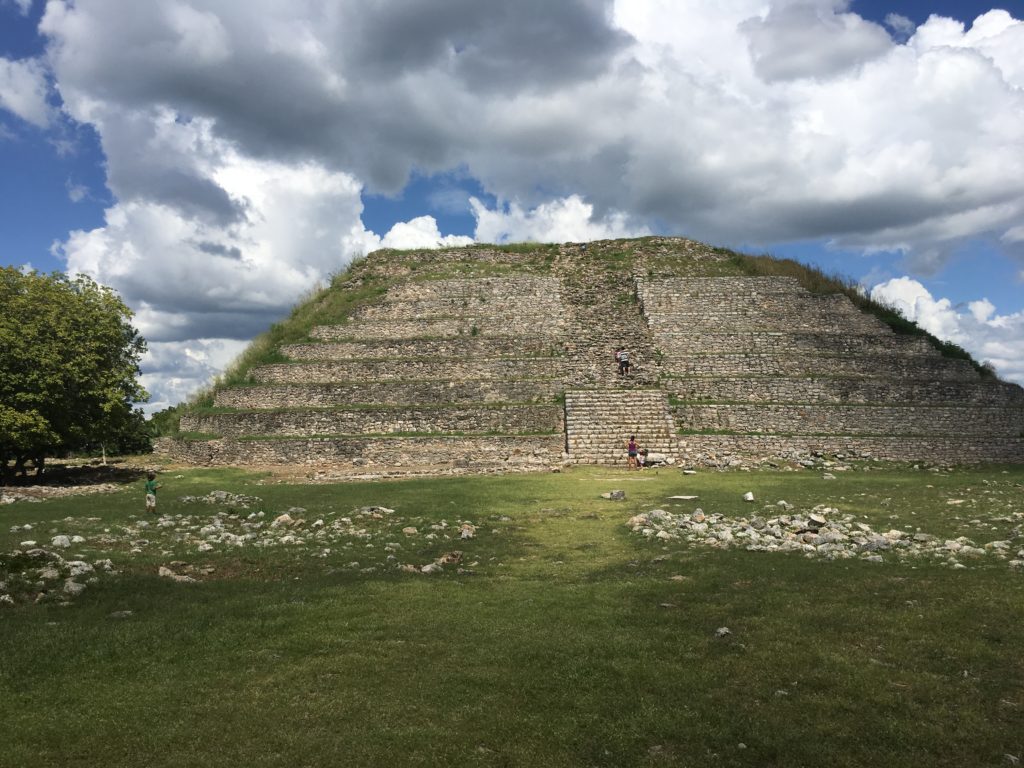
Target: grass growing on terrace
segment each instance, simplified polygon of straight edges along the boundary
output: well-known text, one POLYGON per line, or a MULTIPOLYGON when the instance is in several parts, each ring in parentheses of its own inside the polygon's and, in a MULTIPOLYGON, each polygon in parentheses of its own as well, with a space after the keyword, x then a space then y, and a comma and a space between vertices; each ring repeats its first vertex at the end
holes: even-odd
POLYGON ((326 557, 316 545, 195 551, 174 528, 150 529, 137 555, 123 541, 143 507, 141 482, 118 493, 3 507, 0 552, 8 552, 28 535, 44 541, 57 532, 83 534, 82 555, 112 558, 124 574, 92 586, 70 606, 23 604, 0 613, 0 718, 4 724, 3 766, 443 765, 528 766, 997 765, 1024 750, 1024 578, 993 559, 957 572, 929 563, 816 562, 799 556, 706 549, 640 540, 624 526, 630 515, 657 507, 747 516, 782 498, 801 510, 828 503, 883 531, 891 527, 983 541, 1011 538, 1019 549, 1024 469, 982 469, 935 473, 894 469, 843 473, 829 483, 813 472, 681 473, 588 468, 555 475, 418 480, 340 485, 288 485, 231 469, 164 473, 161 512, 207 519, 226 508, 182 504, 177 497, 222 489, 260 497, 267 517, 298 505, 305 520, 335 520, 366 504, 394 508, 394 518, 367 522, 368 537, 334 542, 326 557), (398 561, 421 564, 459 548, 467 572, 425 576, 399 573, 387 562, 387 542, 398 542, 398 561), (198 584, 177 584, 155 577, 156 566, 176 559, 217 569, 198 584), (425 538, 442 521, 471 520, 478 528, 474 539, 425 538), (606 502, 597 495, 617 487, 628 491, 625 502, 606 502), (668 501, 676 493, 700 495, 696 502, 668 501), (733 631, 725 642, 713 637, 721 625, 733 631), (739 499, 749 489, 759 501, 752 506, 739 499), (9 527, 32 523, 31 535, 9 527))

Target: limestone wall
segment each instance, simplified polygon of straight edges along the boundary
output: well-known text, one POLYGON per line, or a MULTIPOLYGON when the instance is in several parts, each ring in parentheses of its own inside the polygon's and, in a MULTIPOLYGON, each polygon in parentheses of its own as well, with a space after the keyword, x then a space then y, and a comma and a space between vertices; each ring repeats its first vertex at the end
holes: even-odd
POLYGON ((562 432, 562 407, 557 405, 510 405, 502 406, 401 407, 313 410, 290 410, 200 414, 182 417, 181 427, 183 431, 206 433, 230 437, 239 437, 248 435, 305 436, 446 432, 451 433, 483 433, 492 432, 511 433, 562 432))
POLYGON ((970 409, 942 406, 877 406, 744 404, 710 405, 682 405, 675 408, 677 422, 682 430, 718 430, 751 433, 885 435, 978 435, 1020 437, 1024 429, 1024 408, 994 408, 977 406, 970 409))
POLYGON ((937 351, 922 337, 898 335, 891 333, 829 333, 808 331, 791 333, 779 332, 694 332, 685 330, 662 330, 658 337, 658 347, 664 354, 678 356, 716 354, 779 354, 872 355, 897 353, 904 356, 919 355, 937 357, 937 351))
POLYGON ((367 382, 407 379, 449 381, 562 377, 565 371, 565 361, 557 358, 537 358, 521 360, 496 359, 492 360, 458 360, 444 361, 422 360, 364 361, 262 365, 253 371, 254 381, 261 383, 302 384, 361 381, 367 382))
POLYGON ((860 312, 844 295, 811 295, 790 278, 715 277, 680 280, 638 281, 638 292, 652 330, 701 331, 720 332, 727 329, 732 332, 753 331, 860 333, 878 333, 887 329, 878 319, 860 312), (751 281, 755 281, 757 288, 751 287, 751 281))
POLYGON ((967 361, 942 358, 908 357, 897 355, 865 355, 853 357, 838 356, 788 355, 723 354, 670 358, 664 360, 661 367, 664 374, 671 376, 735 377, 739 376, 812 377, 838 376, 851 377, 872 377, 888 379, 931 379, 965 381, 979 381, 979 375, 967 361))
POLYGON ((565 439, 559 436, 504 437, 331 438, 191 441, 163 439, 155 441, 155 452, 174 461, 203 465, 344 465, 364 467, 410 468, 427 467, 439 471, 456 468, 509 470, 524 469, 541 469, 560 461, 565 439))
POLYGON ((287 344, 280 349, 282 353, 293 360, 316 361, 334 361, 356 359, 380 359, 417 357, 447 360, 458 360, 477 357, 488 358, 556 357, 564 353, 561 345, 549 338, 530 337, 526 338, 464 336, 460 338, 425 339, 411 340, 351 341, 330 343, 287 344))
POLYGON ((666 382, 671 393, 686 401, 826 403, 914 403, 936 405, 985 406, 1024 406, 1024 390, 1017 386, 984 379, 962 381, 934 379, 829 378, 718 378, 672 378, 666 382))
POLYGON ((509 403, 552 402, 564 392, 564 386, 559 379, 495 379, 489 380, 439 381, 435 380, 358 382, 345 384, 295 385, 267 385, 221 389, 215 393, 215 406, 250 409, 345 406, 355 403, 373 405, 407 405, 437 403, 509 403))
POLYGON ((996 437, 961 438, 956 436, 907 438, 901 437, 799 436, 791 437, 767 435, 694 435, 680 438, 680 452, 686 461, 695 464, 717 464, 723 457, 734 456, 758 459, 769 458, 796 458, 817 451, 830 455, 839 454, 860 457, 864 456, 887 461, 936 463, 941 464, 966 464, 996 462, 1018 463, 1024 461, 1024 439, 996 437))
POLYGON ((559 324, 545 322, 540 318, 531 315, 484 320, 479 317, 460 317, 450 318, 440 317, 404 320, 376 321, 364 321, 354 320, 346 324, 320 326, 312 330, 312 337, 323 341, 346 340, 353 338, 364 340, 399 340, 435 337, 481 337, 486 338, 516 336, 524 337, 535 336, 560 338, 564 335, 559 324))

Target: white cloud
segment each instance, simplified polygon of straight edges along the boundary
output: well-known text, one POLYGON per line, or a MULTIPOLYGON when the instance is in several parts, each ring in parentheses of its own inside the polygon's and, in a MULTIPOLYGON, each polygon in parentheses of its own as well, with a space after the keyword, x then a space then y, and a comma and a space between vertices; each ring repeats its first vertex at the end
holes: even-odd
POLYGON ((947 298, 935 299, 921 283, 905 275, 874 286, 870 292, 871 298, 896 308, 900 313, 940 339, 958 344, 972 354, 977 360, 990 362, 1002 378, 1024 385, 1024 311, 1003 315, 997 313, 995 305, 984 298, 968 303, 966 312, 959 311, 947 298))
POLYGON ((472 237, 450 235, 445 237, 440 233, 436 220, 431 216, 420 216, 409 221, 396 223, 388 232, 381 242, 381 247, 400 249, 433 248, 462 246, 471 244, 475 241, 472 237))
POLYGON ((188 341, 151 343, 142 363, 145 372, 140 382, 151 393, 151 399, 143 408, 149 414, 181 402, 206 385, 243 351, 248 342, 231 339, 193 339, 188 341))
POLYGON ((881 27, 854 14, 841 12, 847 3, 831 0, 793 0, 771 6, 766 16, 752 18, 742 23, 741 28, 748 37, 750 50, 757 75, 768 81, 834 77, 885 53, 893 46, 890 37, 881 27))
POLYGON ((45 67, 38 59, 12 60, 0 57, 0 107, 9 111, 26 121, 40 127, 47 126, 51 117, 51 109, 47 102, 48 86, 45 67))
MULTIPOLYGON (((398 192, 411 174, 458 170, 500 201, 493 210, 475 202, 476 240, 589 240, 665 229, 708 241, 767 246, 774 242, 825 238, 846 249, 903 251, 916 270, 936 269, 966 241, 983 237, 1023 260, 1024 182, 1024 24, 1004 11, 990 11, 967 26, 935 15, 915 30, 899 17, 887 21, 905 43, 857 15, 846 0, 562 0, 436 0, 387 3, 181 0, 124 3, 119 0, 50 0, 39 29, 48 39, 47 57, 67 115, 96 129, 106 155, 109 187, 116 199, 103 228, 72 234, 64 247, 70 264, 113 284, 135 303, 155 339, 246 338, 283 313, 296 297, 358 253, 382 244, 417 247, 456 243, 427 215, 397 224, 383 237, 362 227, 361 192, 398 192)), ((32 88, 20 87, 17 113, 45 124, 45 72, 32 63, 32 88)), ((461 189, 446 204, 461 205, 461 189)))
POLYGON ((530 210, 525 210, 518 204, 512 203, 490 210, 475 197, 469 200, 477 221, 475 235, 479 242, 498 243, 530 241, 539 242, 585 242, 594 240, 630 237, 651 234, 644 228, 631 225, 626 215, 620 212, 612 212, 600 219, 594 219, 594 207, 576 195, 542 204, 530 210))

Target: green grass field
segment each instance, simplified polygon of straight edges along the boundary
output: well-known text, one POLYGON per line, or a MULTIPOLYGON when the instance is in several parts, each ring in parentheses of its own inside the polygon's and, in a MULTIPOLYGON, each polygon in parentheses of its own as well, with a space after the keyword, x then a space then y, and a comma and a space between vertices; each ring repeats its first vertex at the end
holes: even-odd
POLYGON ((1024 757, 1024 574, 992 555, 965 561, 967 570, 954 570, 933 560, 825 561, 794 555, 716 549, 642 538, 625 525, 632 515, 658 507, 742 516, 784 499, 799 510, 827 503, 882 531, 895 527, 983 544, 1000 538, 1024 549, 1024 468, 995 467, 937 472, 875 467, 823 480, 820 472, 628 473, 620 469, 581 468, 555 474, 322 485, 289 485, 239 471, 189 470, 161 474, 160 513, 178 524, 137 528, 144 515, 141 479, 114 493, 0 506, 0 552, 11 552, 29 537, 45 547, 57 533, 84 537, 62 555, 112 559, 119 575, 101 577, 67 605, 56 599, 0 607, 0 765, 9 766, 737 766, 1000 766, 1024 757), (237 533, 250 514, 263 510, 265 523, 294 506, 306 522, 293 544, 196 549, 195 530, 216 520, 237 533), (218 489, 259 497, 263 503, 244 510, 178 501, 218 489), (434 576, 403 572, 401 564, 422 565, 456 549, 462 560, 434 576), (191 564, 199 583, 176 583, 156 573, 171 560, 191 564), (392 509, 376 517, 353 512, 373 504, 392 509), (600 493, 625 488, 626 501, 606 501, 600 493), (476 527, 473 539, 457 538, 463 521, 476 527), (677 494, 699 495, 697 501, 667 501, 677 494))

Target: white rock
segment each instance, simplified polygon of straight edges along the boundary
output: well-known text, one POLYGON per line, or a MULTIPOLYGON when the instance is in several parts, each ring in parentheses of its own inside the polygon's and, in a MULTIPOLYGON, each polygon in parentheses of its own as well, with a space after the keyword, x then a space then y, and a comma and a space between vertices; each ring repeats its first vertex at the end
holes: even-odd
POLYGON ((443 572, 443 567, 436 563, 431 563, 423 566, 420 570, 421 573, 429 575, 443 572))
POLYGON ((33 548, 37 547, 37 541, 32 540, 21 541, 19 546, 26 549, 33 548))
POLYGON ((71 541, 69 537, 65 535, 57 535, 52 538, 51 542, 51 546, 63 548, 67 548, 71 546, 71 541))
POLYGON ((752 492, 748 492, 743 495, 743 500, 746 502, 752 502, 756 499, 754 499, 754 495, 752 492))
POLYGON ((8 594, 0 594, 0 605, 7 605, 14 606, 14 600, 12 596, 8 594))
POLYGON ((75 582, 72 578, 65 579, 63 591, 70 596, 76 596, 85 591, 86 585, 75 582))
POLYGON ((717 628, 714 634, 716 638, 723 638, 732 634, 730 629, 724 626, 717 628))
POLYGON ((71 543, 76 544, 84 543, 85 539, 79 535, 75 535, 71 537, 71 543))
POLYGON ((84 561, 70 561, 66 564, 69 569, 70 576, 75 577, 94 572, 94 567, 90 564, 84 561))
POLYGON ((293 518, 287 513, 283 513, 274 519, 271 524, 271 527, 277 527, 294 524, 293 518))

